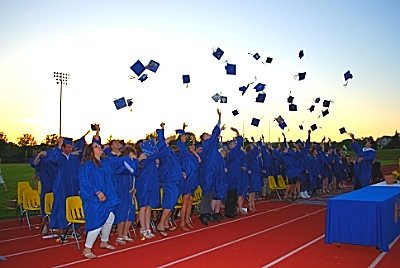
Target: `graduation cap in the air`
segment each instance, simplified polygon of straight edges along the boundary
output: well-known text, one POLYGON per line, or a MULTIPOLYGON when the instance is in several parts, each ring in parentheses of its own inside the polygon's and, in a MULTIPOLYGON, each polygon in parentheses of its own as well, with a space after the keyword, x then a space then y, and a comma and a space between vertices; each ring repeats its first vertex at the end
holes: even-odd
POLYGON ((257 92, 261 91, 265 89, 265 84, 259 83, 253 88, 257 91, 255 92, 257 92))
POLYGON ((139 76, 144 72, 146 68, 140 61, 141 60, 137 60, 130 68, 137 76, 139 76))
POLYGON ((156 73, 156 72, 160 65, 159 63, 153 60, 150 60, 150 61, 146 67, 149 70, 155 73, 156 73))
POLYGON ((227 74, 232 75, 236 75, 236 66, 235 64, 231 64, 227 63, 226 67, 225 65, 226 72, 227 74))
POLYGON ((127 106, 130 107, 130 111, 132 111, 133 99, 134 98, 129 98, 131 99, 126 99, 127 106))
POLYGON ((297 79, 298 77, 298 81, 304 80, 306 75, 306 72, 302 72, 304 73, 299 73, 296 75, 294 75, 294 79, 297 79))
POLYGON ((288 98, 287 97, 287 102, 291 104, 292 103, 293 103, 294 98, 295 97, 291 96, 291 91, 288 98))
POLYGON ((220 100, 221 96, 217 93, 211 97, 215 102, 218 102, 220 100))
POLYGON ((240 112, 236 109, 237 110, 233 110, 232 113, 234 116, 238 115, 239 113, 240 112))
POLYGON ((343 127, 339 129, 340 134, 342 134, 347 133, 346 129, 344 128, 346 127, 343 127))
POLYGON ((267 57, 266 62, 267 63, 272 63, 273 58, 267 57))
POLYGON ((310 127, 312 131, 315 131, 317 129, 317 125, 316 124, 312 124, 310 127))
POLYGON ((299 129, 301 130, 305 129, 303 127, 303 125, 299 125, 299 129))
POLYGON ((266 94, 264 93, 259 93, 256 99, 256 102, 263 103, 264 103, 266 96, 266 94))
POLYGON ((227 103, 227 97, 225 96, 220 96, 220 103, 227 103))
POLYGON ((256 127, 258 127, 260 122, 260 119, 254 118, 253 117, 251 124, 252 125, 256 127))
POLYGON ((302 58, 303 56, 304 58, 304 51, 302 50, 300 50, 298 55, 301 60, 302 58))
POLYGON ((315 98, 317 99, 313 99, 313 100, 315 103, 319 103, 321 99, 320 98, 320 97, 315 98))
POLYGON ((126 101, 124 97, 120 97, 122 98, 116 99, 115 98, 114 103, 117 110, 121 109, 127 106, 127 105, 126 101))
POLYGON ((252 55, 254 59, 259 60, 260 59, 260 55, 258 53, 252 54, 253 53, 248 53, 248 54, 252 55))
POLYGON ((142 82, 145 82, 143 81, 147 80, 148 77, 147 74, 142 74, 139 78, 138 80, 142 82))
POLYGON ((309 109, 307 109, 311 112, 313 112, 315 108, 315 105, 311 105, 309 109))
POLYGON ((287 125, 284 121, 278 124, 281 129, 284 130, 284 129, 287 125))
POLYGON ((324 117, 329 114, 329 110, 327 108, 326 110, 322 111, 322 116, 324 117))
POLYGON ((213 54, 213 56, 219 60, 220 60, 224 53, 224 51, 222 51, 219 47, 215 50, 214 50, 212 54, 213 54))
POLYGON ((346 84, 345 82, 344 86, 347 86, 348 82, 348 80, 353 78, 353 76, 350 72, 350 70, 348 70, 348 71, 344 73, 344 77, 346 84))
POLYGON ((290 104, 289 105, 289 111, 297 111, 297 105, 292 103, 290 104))
POLYGON ((278 117, 274 119, 274 120, 278 122, 279 127, 283 130, 287 125, 282 117, 279 115, 278 117))
POLYGON ((329 108, 330 104, 332 101, 330 100, 324 100, 323 103, 323 107, 329 108))
POLYGON ((247 90, 249 86, 249 84, 246 86, 241 86, 239 89, 239 91, 243 92, 242 93, 242 97, 247 90))
POLYGON ((188 85, 190 82, 190 76, 188 75, 184 75, 182 76, 183 82, 184 85, 185 83, 187 88, 188 86, 188 85))

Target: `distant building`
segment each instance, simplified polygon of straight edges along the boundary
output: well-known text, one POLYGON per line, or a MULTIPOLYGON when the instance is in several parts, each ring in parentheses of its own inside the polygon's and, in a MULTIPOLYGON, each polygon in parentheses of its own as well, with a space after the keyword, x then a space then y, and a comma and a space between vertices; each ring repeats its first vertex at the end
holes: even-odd
POLYGON ((382 137, 377 139, 376 144, 377 142, 377 149, 383 149, 387 148, 387 147, 389 144, 391 140, 391 137, 389 136, 384 136, 382 137))

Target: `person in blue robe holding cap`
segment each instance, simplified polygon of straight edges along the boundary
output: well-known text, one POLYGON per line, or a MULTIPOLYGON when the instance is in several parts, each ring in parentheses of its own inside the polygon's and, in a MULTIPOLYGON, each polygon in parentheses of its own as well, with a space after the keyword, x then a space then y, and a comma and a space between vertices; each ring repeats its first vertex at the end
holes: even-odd
POLYGON ((354 171, 354 178, 353 180, 354 190, 368 186, 370 182, 372 169, 372 164, 376 156, 375 150, 372 147, 372 140, 369 139, 367 140, 364 148, 361 147, 354 137, 354 134, 351 133, 350 135, 352 139, 351 149, 358 155, 355 162, 354 171))
POLYGON ((199 218, 202 224, 208 226, 208 220, 214 222, 218 221, 213 217, 212 212, 211 201, 215 187, 215 179, 219 172, 223 172, 223 170, 220 170, 217 159, 221 157, 218 150, 219 136, 221 132, 224 128, 224 126, 221 127, 221 111, 217 109, 218 116, 219 116, 217 125, 214 128, 211 135, 207 133, 203 133, 200 137, 202 144, 202 152, 201 154, 202 162, 200 170, 200 185, 202 189, 202 195, 200 205, 200 216, 199 218))
POLYGON ((259 155, 260 149, 255 141, 253 137, 250 137, 253 143, 246 145, 245 150, 247 154, 246 158, 249 171, 249 200, 249 211, 256 211, 255 204, 255 194, 263 189, 262 188, 261 172, 260 163, 260 159, 259 155))
POLYGON ((49 161, 56 167, 56 174, 53 186, 53 191, 54 199, 53 203, 50 227, 54 229, 59 229, 61 235, 63 229, 67 227, 68 223, 66 219, 66 197, 78 195, 79 191, 78 170, 79 170, 80 162, 78 157, 72 153, 73 148, 72 143, 72 139, 60 137, 59 140, 58 147, 50 155, 49 161))

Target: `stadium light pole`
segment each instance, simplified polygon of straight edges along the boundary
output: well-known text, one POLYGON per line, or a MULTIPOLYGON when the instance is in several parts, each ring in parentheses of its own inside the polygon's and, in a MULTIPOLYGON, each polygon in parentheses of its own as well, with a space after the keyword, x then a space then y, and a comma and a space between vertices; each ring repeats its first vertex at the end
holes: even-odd
POLYGON ((61 137, 62 116, 62 90, 63 84, 67 85, 67 83, 70 77, 70 74, 59 72, 53 72, 53 75, 56 80, 56 84, 60 84, 60 100, 59 119, 59 137, 61 137))

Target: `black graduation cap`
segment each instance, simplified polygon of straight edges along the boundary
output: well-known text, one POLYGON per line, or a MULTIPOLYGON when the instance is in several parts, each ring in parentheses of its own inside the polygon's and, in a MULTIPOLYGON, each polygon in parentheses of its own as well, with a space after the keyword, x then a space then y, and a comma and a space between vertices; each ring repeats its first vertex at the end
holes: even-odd
POLYGON ((225 96, 220 96, 220 103, 227 103, 227 97, 225 96))
POLYGON ((279 123, 284 122, 284 120, 281 116, 280 114, 278 117, 273 120, 277 121, 279 123))
POLYGON ((182 129, 178 129, 174 131, 176 132, 175 133, 178 135, 185 135, 185 131, 182 129))
POLYGON ((323 107, 329 108, 330 104, 332 101, 330 100, 324 100, 323 103, 323 107))
POLYGON ((126 102, 128 107, 130 107, 130 111, 132 111, 133 99, 134 98, 129 98, 131 99, 127 99, 126 102))
POLYGON ((267 57, 266 62, 267 63, 271 63, 273 59, 274 58, 267 57))
POLYGON ((147 80, 148 77, 147 74, 142 74, 139 78, 138 80, 142 82, 145 82, 143 81, 147 80))
MULTIPOLYGON (((294 97, 290 95, 289 96, 287 99, 288 104, 289 103, 293 103, 294 97)), ((291 92, 290 93, 291 95, 291 92)))
POLYGON ((140 61, 141 60, 137 60, 130 68, 137 76, 139 76, 144 72, 146 68, 145 67, 140 61))
POLYGON ((215 50, 214 50, 212 54, 213 54, 213 56, 219 60, 220 60, 224 53, 224 51, 222 51, 219 47, 215 50))
POLYGON ((183 82, 184 85, 185 83, 188 87, 188 85, 190 82, 190 76, 188 75, 184 75, 182 76, 183 82))
POLYGON ((236 110, 232 111, 232 114, 235 116, 239 114, 239 112, 236 108, 236 110))
POLYGON ((298 73, 297 78, 298 76, 299 81, 304 80, 306 75, 306 72, 302 72, 304 73, 298 73))
POLYGON ((320 98, 318 97, 315 99, 314 100, 315 103, 319 103, 320 102, 320 98))
POLYGON ((284 121, 278 124, 281 129, 284 130, 284 129, 287 125, 284 121))
POLYGON ((239 88, 239 91, 243 92, 242 93, 242 97, 247 90, 249 86, 249 83, 247 86, 243 86, 239 88))
POLYGON ((311 112, 313 112, 315 108, 315 105, 311 105, 309 109, 307 109, 311 112))
POLYGON ((64 137, 62 144, 65 145, 73 145, 73 141, 72 138, 70 138, 64 137))
POLYGON ((299 129, 302 130, 303 130, 303 125, 299 125, 299 129))
POLYGON ((211 97, 215 102, 218 102, 220 100, 221 96, 217 93, 211 97))
POLYGON ((261 91, 265 89, 265 84, 259 83, 253 88, 256 89, 256 93, 257 92, 261 91))
POLYGON ((260 122, 260 119, 254 118, 253 117, 251 124, 252 125, 258 127, 260 122))
POLYGON ((346 129, 344 128, 346 127, 343 127, 339 129, 340 134, 342 134, 347 133, 346 129))
POLYGON ((266 98, 266 94, 264 93, 259 93, 256 99, 256 102, 264 103, 264 102, 266 98))
POLYGON ((327 109, 323 111, 322 112, 323 117, 324 117, 329 114, 329 110, 327 109))
POLYGON ((114 103, 117 110, 121 109, 127 106, 127 105, 126 101, 124 97, 121 97, 121 98, 114 100, 114 103))
POLYGON ((345 82, 347 82, 343 85, 346 86, 347 86, 348 82, 348 80, 353 78, 353 76, 350 72, 350 70, 348 70, 348 71, 344 73, 345 82))
POLYGON ((314 131, 317 129, 317 125, 315 124, 314 124, 310 126, 311 130, 314 131))
POLYGON ((155 73, 156 73, 156 72, 160 65, 159 63, 153 60, 150 60, 150 61, 146 67, 149 70, 155 73))
POLYGON ((260 58, 260 55, 257 53, 253 54, 249 53, 249 54, 254 56, 252 57, 257 60, 261 59, 260 58))
POLYGON ((297 111, 297 105, 292 103, 290 104, 289 105, 289 111, 297 111))
POLYGON ((227 63, 227 65, 225 67, 227 74, 232 75, 236 75, 236 66, 235 64, 231 64, 227 63))
POLYGON ((304 58, 304 51, 302 50, 300 50, 298 55, 301 60, 302 58, 303 56, 304 58))

